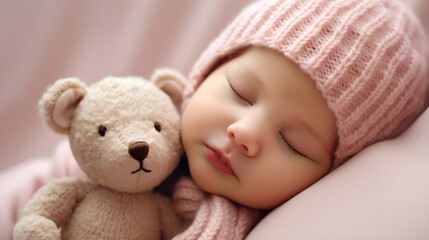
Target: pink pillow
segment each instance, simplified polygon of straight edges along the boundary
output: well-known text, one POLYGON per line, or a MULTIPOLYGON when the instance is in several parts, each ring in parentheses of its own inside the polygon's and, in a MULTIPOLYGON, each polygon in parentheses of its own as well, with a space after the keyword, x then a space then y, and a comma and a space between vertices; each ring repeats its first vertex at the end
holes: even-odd
POLYGON ((274 210, 254 228, 248 237, 249 240, 256 239, 356 239, 427 239, 429 235, 429 115, 428 108, 412 126, 397 138, 377 143, 363 150, 339 168, 303 192, 274 210))

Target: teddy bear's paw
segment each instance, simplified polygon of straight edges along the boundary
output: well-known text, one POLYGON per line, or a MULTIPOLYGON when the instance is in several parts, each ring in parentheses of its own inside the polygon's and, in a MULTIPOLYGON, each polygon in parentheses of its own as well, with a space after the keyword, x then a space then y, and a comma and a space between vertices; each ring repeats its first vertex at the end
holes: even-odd
POLYGON ((61 236, 60 231, 54 222, 44 217, 37 215, 28 215, 21 218, 14 228, 13 237, 14 240, 30 240, 34 239, 34 240, 38 239, 51 240, 60 240, 61 236))

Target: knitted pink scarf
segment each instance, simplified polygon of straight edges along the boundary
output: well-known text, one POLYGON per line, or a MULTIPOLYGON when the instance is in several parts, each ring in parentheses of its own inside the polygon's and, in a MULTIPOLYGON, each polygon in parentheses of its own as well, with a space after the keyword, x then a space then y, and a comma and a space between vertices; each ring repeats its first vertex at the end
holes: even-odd
POLYGON ((173 194, 173 198, 177 212, 181 214, 187 221, 191 221, 189 228, 172 239, 177 240, 185 239, 187 240, 200 239, 208 240, 215 239, 243 239, 261 218, 263 213, 258 210, 249 208, 233 203, 225 198, 216 195, 205 193, 188 177, 182 177, 176 185, 173 194))

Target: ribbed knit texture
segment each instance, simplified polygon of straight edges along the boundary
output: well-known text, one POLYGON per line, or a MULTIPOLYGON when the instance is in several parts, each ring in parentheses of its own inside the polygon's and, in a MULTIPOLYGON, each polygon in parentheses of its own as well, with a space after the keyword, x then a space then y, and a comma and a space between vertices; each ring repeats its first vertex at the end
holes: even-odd
POLYGON ((210 45, 198 60, 190 74, 190 83, 184 93, 185 99, 184 107, 203 80, 223 58, 244 47, 251 46, 267 47, 277 50, 298 64, 302 70, 313 79, 326 100, 329 107, 336 116, 339 140, 334 159, 335 168, 366 146, 383 139, 397 135, 410 125, 427 106, 426 100, 428 82, 426 72, 426 41, 421 25, 408 7, 396 0, 266 0, 257 2, 247 7, 210 45))
POLYGON ((224 198, 216 195, 204 193, 190 178, 182 177, 175 186, 173 197, 177 211, 186 219, 193 222, 187 230, 173 238, 175 240, 212 240, 216 239, 220 240, 229 239, 243 239, 260 219, 263 212, 235 204, 224 198))

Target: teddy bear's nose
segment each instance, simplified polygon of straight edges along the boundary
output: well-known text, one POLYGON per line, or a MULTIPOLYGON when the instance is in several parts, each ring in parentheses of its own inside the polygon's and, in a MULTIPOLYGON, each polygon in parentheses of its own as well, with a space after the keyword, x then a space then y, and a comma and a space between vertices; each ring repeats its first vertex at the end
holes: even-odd
POLYGON ((141 141, 133 143, 129 147, 129 154, 136 160, 141 161, 145 159, 148 154, 149 150, 149 146, 146 142, 142 141, 141 141))

